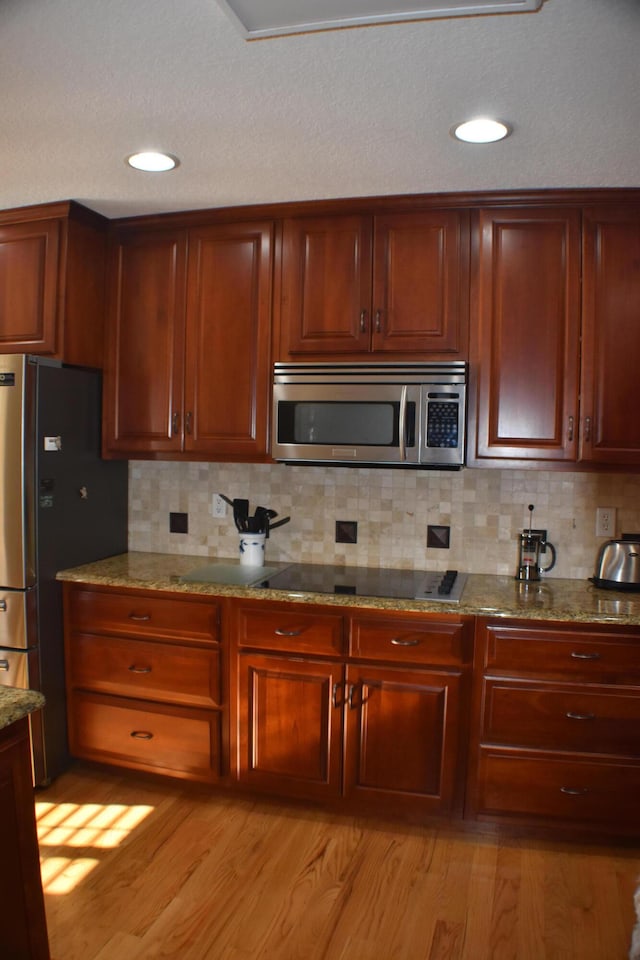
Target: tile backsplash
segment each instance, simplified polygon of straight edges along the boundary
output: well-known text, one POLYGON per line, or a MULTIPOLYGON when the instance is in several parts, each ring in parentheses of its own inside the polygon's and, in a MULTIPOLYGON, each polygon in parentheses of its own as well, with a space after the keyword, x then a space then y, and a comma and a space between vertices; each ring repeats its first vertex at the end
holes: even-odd
POLYGON ((129 522, 129 550, 230 558, 238 555, 237 536, 230 509, 223 520, 212 517, 212 497, 216 493, 249 498, 253 510, 257 504, 275 509, 280 517, 291 516, 291 522, 274 532, 267 542, 267 561, 317 562, 401 568, 458 569, 477 573, 514 574, 517 563, 517 536, 529 523, 528 503, 535 504, 533 527, 546 529, 557 550, 557 564, 549 576, 583 579, 593 574, 596 551, 605 538, 595 537, 595 514, 597 506, 616 507, 616 534, 640 531, 640 476, 542 471, 464 469, 460 472, 349 468, 297 467, 274 465, 191 463, 131 461, 130 465, 129 522), (427 547, 427 525, 450 527, 450 548, 427 547), (336 543, 336 521, 357 522, 357 543, 336 543), (188 513, 188 534, 169 532, 169 513, 188 513))

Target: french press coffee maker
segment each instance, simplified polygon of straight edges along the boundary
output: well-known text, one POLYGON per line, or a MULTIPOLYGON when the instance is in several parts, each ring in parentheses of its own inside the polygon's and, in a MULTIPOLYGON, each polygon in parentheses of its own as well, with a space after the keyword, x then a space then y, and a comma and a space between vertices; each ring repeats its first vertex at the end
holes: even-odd
POLYGON ((556 560, 556 551, 553 544, 545 540, 540 532, 532 530, 532 516, 535 505, 531 504, 527 507, 530 513, 529 529, 519 535, 519 558, 518 569, 515 579, 524 582, 535 582, 540 581, 542 573, 547 573, 554 567, 556 560), (549 549, 551 556, 551 561, 547 567, 541 567, 540 556, 544 549, 549 549))

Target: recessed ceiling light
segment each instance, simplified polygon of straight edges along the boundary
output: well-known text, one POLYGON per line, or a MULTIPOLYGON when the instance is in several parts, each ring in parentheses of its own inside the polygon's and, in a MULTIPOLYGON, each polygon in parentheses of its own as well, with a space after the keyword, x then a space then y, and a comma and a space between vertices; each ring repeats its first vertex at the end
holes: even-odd
POLYGON ((177 166, 179 162, 178 159, 168 154, 152 151, 134 153, 126 158, 126 162, 133 168, 147 172, 165 172, 171 170, 177 166))
POLYGON ((504 122, 488 118, 477 118, 459 124, 452 128, 451 133, 456 138, 463 141, 473 143, 486 143, 498 141, 508 136, 512 129, 504 122))

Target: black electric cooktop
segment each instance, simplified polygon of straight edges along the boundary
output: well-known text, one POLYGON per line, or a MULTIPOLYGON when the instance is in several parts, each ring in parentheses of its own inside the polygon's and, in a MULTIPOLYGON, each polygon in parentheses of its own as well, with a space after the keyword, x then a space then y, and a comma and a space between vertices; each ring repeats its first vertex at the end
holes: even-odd
POLYGON ((467 575, 456 571, 434 572, 378 568, 368 568, 312 564, 293 564, 258 582, 254 586, 299 593, 315 592, 315 593, 398 599, 415 599, 456 603, 460 601, 467 575))

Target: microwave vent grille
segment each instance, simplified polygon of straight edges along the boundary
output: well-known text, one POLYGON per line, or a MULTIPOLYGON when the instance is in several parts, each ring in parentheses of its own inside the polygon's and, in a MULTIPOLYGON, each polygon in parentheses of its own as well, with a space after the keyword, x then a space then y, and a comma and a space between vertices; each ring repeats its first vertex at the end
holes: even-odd
POLYGON ((359 383, 442 384, 465 384, 467 380, 467 364, 463 361, 444 362, 356 363, 295 363, 275 362, 274 367, 274 384, 315 383, 359 383))

